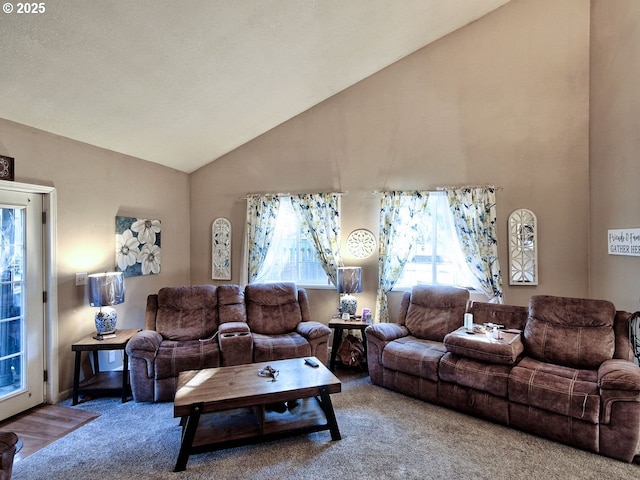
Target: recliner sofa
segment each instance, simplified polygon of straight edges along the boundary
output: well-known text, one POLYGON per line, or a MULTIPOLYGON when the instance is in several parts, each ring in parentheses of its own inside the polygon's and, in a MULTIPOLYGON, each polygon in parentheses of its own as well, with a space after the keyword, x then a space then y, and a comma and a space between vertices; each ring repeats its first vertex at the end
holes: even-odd
POLYGON ((398 322, 370 325, 366 330, 369 370, 372 383, 425 400, 584 449, 629 462, 640 460, 640 369, 634 362, 628 335, 629 313, 617 310, 610 301, 548 296, 533 296, 528 307, 471 302, 465 290, 448 287, 419 286, 404 294, 398 322), (473 314, 474 324, 495 323, 515 331, 500 341, 484 333, 468 334, 462 329, 465 312, 473 314))
POLYGON ((130 378, 133 397, 136 402, 152 402, 173 401, 177 386, 178 374, 182 371, 307 356, 315 356, 326 363, 330 328, 311 319, 306 291, 292 283, 249 284, 244 289, 238 285, 205 285, 182 287, 167 287, 147 297, 144 329, 133 336, 126 346, 130 364, 130 378))

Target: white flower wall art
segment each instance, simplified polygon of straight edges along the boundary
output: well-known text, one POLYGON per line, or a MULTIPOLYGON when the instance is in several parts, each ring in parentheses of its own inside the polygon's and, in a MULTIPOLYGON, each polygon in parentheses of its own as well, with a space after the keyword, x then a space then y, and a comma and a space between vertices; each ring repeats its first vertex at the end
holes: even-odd
POLYGON ((124 272, 125 277, 144 275, 159 274, 161 269, 161 221, 132 217, 116 217, 116 270, 124 272))

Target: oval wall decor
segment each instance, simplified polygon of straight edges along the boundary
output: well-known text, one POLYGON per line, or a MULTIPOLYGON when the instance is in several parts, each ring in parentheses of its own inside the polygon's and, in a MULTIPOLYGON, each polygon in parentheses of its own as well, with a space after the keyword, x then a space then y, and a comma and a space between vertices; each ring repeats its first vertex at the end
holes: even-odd
POLYGON ((537 219, 534 213, 527 209, 520 209, 513 211, 508 220, 509 238, 509 281, 510 285, 538 285, 538 265, 537 242, 537 219))
POLYGON ((231 224, 226 218, 219 218, 214 220, 212 227, 212 279, 217 280, 231 280, 231 235, 232 231, 231 224))

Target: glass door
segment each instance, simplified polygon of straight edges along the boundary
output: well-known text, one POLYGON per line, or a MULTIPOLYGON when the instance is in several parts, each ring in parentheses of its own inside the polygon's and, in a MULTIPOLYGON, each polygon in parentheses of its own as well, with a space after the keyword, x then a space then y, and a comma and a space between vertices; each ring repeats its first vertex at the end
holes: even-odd
POLYGON ((42 238, 42 197, 36 194, 0 191, 0 419, 4 419, 44 402, 44 328, 42 238))

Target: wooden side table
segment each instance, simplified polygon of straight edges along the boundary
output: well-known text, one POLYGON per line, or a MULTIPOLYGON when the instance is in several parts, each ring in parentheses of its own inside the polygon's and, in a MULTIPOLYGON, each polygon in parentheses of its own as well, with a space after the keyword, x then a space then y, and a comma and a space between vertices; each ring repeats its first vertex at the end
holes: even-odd
POLYGON ((328 324, 329 328, 334 329, 332 346, 329 369, 333 372, 335 369, 336 356, 339 348, 342 337, 342 332, 345 330, 360 330, 362 334, 365 364, 366 364, 367 354, 367 346, 365 329, 371 324, 360 320, 344 320, 340 318, 332 318, 328 324))
POLYGON ((128 342, 139 329, 118 329, 115 337, 98 340, 93 338, 94 334, 88 336, 72 344, 72 349, 75 353, 75 357, 72 405, 77 405, 79 394, 91 394, 97 396, 121 396, 123 403, 127 401, 130 393, 128 363, 128 356, 125 349, 128 342), (123 371, 100 371, 98 356, 98 351, 123 350, 123 371), (81 355, 83 351, 93 352, 93 375, 80 383, 81 355))

